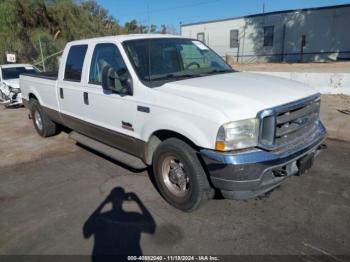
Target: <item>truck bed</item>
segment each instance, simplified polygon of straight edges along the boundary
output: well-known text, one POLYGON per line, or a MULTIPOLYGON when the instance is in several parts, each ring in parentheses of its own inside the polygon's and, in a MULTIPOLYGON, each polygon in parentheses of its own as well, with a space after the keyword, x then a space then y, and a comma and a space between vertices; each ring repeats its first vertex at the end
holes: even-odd
POLYGON ((39 73, 27 74, 21 74, 24 75, 34 77, 42 78, 52 80, 57 80, 58 76, 58 72, 37 72, 39 73))
POLYGON ((55 110, 59 112, 59 107, 57 93, 57 82, 58 76, 57 72, 43 72, 45 73, 25 74, 20 74, 20 87, 22 92, 22 96, 24 100, 29 101, 30 97, 34 95, 35 98, 40 102, 41 106, 55 110))

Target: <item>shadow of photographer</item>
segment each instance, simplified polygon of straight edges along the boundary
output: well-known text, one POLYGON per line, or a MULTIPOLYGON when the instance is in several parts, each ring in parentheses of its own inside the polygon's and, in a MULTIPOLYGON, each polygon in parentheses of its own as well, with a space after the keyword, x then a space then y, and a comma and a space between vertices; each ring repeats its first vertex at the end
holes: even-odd
POLYGON ((130 255, 137 256, 142 255, 142 250, 140 245, 141 233, 145 233, 154 234, 156 227, 155 221, 150 213, 139 198, 135 193, 126 193, 122 187, 116 187, 111 192, 86 221, 83 227, 83 236, 87 239, 94 235, 94 245, 92 253, 92 261, 105 261, 105 257, 100 256, 112 256, 116 255, 123 256, 130 255), (123 210, 123 202, 125 201, 131 202, 134 201, 142 212, 127 212, 123 210), (103 211, 103 210, 110 203, 112 207, 111 210, 103 211))

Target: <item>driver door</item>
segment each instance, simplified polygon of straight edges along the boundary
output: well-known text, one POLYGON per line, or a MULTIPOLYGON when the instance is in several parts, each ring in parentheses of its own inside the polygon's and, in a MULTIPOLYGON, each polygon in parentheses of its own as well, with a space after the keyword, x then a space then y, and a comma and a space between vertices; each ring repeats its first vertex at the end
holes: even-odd
POLYGON ((133 96, 127 96, 117 92, 107 91, 102 88, 102 74, 104 67, 109 66, 113 67, 116 72, 127 68, 117 46, 112 43, 101 43, 95 45, 93 52, 89 70, 89 75, 84 86, 84 103, 86 120, 90 126, 90 130, 87 130, 90 136, 104 143, 117 148, 123 151, 136 155, 138 155, 137 141, 134 137, 134 131, 133 124, 135 119, 136 107, 133 96))

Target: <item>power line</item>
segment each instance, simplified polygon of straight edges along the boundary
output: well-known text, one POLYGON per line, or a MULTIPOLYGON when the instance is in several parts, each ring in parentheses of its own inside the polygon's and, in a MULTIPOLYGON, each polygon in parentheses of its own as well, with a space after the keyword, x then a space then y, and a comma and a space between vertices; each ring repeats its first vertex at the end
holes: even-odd
POLYGON ((39 61, 33 62, 33 66, 34 65, 44 64, 41 62, 45 61, 50 58, 59 54, 63 52, 65 50, 62 50, 60 51, 50 55, 43 58, 44 59, 39 61))

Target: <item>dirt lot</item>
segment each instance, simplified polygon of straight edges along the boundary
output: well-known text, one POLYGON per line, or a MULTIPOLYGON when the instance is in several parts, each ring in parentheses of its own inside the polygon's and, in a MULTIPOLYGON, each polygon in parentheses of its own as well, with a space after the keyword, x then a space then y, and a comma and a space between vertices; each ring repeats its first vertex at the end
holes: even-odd
POLYGON ((321 117, 325 124, 327 128, 328 132, 328 137, 342 140, 350 142, 350 115, 341 112, 345 110, 350 110, 350 96, 344 95, 322 95, 321 102, 321 117))
POLYGON ((323 255, 326 261, 345 261, 350 255, 350 143, 333 140, 327 140, 328 149, 317 159, 314 168, 303 177, 294 177, 267 197, 248 201, 213 200, 196 212, 188 214, 176 210, 169 206, 159 195, 149 179, 147 170, 135 172, 97 154, 77 146, 63 133, 55 137, 44 139, 38 137, 24 109, 0 109, 0 254, 83 254, 88 255, 110 249, 115 252, 126 243, 131 250, 138 250, 145 254, 244 254, 267 255, 276 254, 305 255, 305 261, 317 261, 309 255, 323 255), (136 202, 123 200, 120 188, 135 194, 149 214, 145 213, 137 223, 124 225, 117 217, 124 212, 117 208, 121 203, 125 212, 140 210, 136 202))
POLYGON ((256 63, 236 64, 232 64, 233 68, 242 71, 260 71, 283 72, 310 72, 341 73, 350 73, 350 62, 331 62, 327 63, 256 63))
POLYGON ((29 162, 41 159, 55 154, 55 156, 69 153, 77 150, 77 148, 74 144, 74 142, 67 139, 67 135, 63 133, 51 139, 42 139, 35 133, 31 124, 31 120, 28 119, 28 112, 23 108, 10 108, 6 109, 2 106, 0 106, 0 156, 0 167, 3 167, 17 165, 21 163, 29 162), (46 148, 43 152, 42 148, 46 148))

